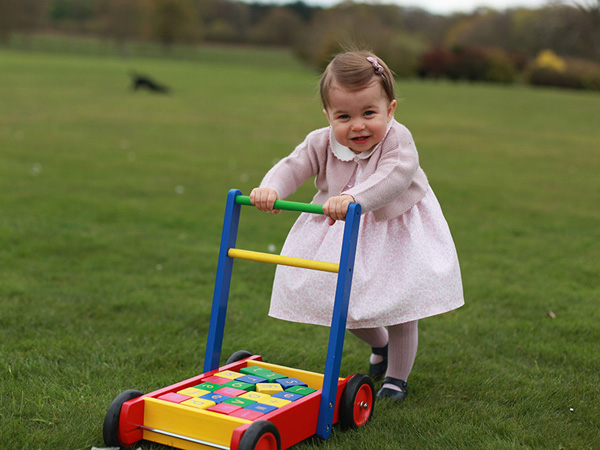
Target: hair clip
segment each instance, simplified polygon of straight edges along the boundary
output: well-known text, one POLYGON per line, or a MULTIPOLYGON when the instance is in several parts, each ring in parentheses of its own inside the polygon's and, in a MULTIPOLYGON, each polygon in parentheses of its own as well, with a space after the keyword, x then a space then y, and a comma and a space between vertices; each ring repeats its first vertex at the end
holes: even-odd
POLYGON ((375 70, 376 75, 377 74, 381 74, 384 72, 384 68, 383 68, 375 57, 367 57, 366 59, 370 62, 375 70))

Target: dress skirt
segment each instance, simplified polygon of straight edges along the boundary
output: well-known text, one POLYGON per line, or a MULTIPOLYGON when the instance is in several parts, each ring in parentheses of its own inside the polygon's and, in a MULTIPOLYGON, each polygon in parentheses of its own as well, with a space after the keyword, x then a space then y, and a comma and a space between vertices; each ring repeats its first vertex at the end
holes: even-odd
MULTIPOLYGON (((369 328, 395 325, 450 311, 464 305, 461 276, 456 250, 448 225, 433 191, 429 188, 424 198, 404 214, 388 221, 376 222, 372 213, 366 212, 361 218, 347 323, 348 329, 369 328)), ((272 317, 289 321, 330 326, 338 274, 279 265, 276 270, 269 313, 272 317)), ((340 220, 330 227, 327 216, 302 213, 290 231, 281 252, 281 255, 327 262, 339 263, 344 225, 340 220)))

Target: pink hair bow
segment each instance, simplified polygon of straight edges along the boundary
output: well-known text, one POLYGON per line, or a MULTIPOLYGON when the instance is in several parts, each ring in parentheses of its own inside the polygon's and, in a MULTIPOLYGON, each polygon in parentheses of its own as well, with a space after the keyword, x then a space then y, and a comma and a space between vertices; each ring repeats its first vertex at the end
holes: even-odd
POLYGON ((377 74, 380 74, 384 72, 384 68, 383 68, 375 57, 367 57, 366 59, 370 62, 375 70, 376 75, 377 74))

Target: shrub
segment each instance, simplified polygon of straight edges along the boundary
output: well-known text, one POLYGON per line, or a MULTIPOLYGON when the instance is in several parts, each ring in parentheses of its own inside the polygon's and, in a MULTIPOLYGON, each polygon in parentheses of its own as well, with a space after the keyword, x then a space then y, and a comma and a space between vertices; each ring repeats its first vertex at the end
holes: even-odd
POLYGON ((533 85, 577 89, 600 90, 600 65, 591 61, 579 59, 563 59, 558 56, 549 50, 543 50, 536 58, 527 71, 527 79, 529 83, 533 85))
POLYGON ((448 69, 452 60, 452 56, 449 51, 438 47, 430 50, 421 55, 417 70, 418 76, 422 78, 439 78, 446 77, 448 69))
POLYGON ((517 73, 516 59, 501 49, 489 49, 477 47, 457 47, 451 50, 435 48, 425 53, 421 56, 417 72, 421 78, 437 78, 444 77, 454 80, 487 81, 509 83, 515 80, 517 73))
POLYGON ((516 61, 511 56, 501 49, 489 49, 486 54, 487 62, 487 70, 485 76, 486 81, 505 83, 510 83, 514 82, 518 74, 516 61))
POLYGON ((529 71, 528 78, 530 84, 540 86, 550 86, 554 87, 578 89, 582 87, 577 77, 572 74, 565 72, 560 72, 554 69, 543 67, 534 67, 529 71))

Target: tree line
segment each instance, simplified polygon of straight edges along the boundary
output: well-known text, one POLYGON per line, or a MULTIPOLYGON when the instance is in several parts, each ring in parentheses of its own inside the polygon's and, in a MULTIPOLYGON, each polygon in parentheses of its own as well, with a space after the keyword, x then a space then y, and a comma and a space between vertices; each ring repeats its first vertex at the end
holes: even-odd
POLYGON ((409 8, 391 4, 345 1, 329 8, 310 6, 300 1, 282 5, 244 2, 233 0, 18 0, 0 0, 0 42, 7 42, 15 33, 24 36, 42 32, 53 32, 91 35, 113 40, 122 46, 131 41, 151 41, 160 43, 166 51, 175 44, 224 43, 287 47, 308 63, 321 68, 341 46, 351 44, 370 48, 379 54, 399 76, 412 76, 509 82, 524 78, 531 82, 581 88, 600 89, 600 0, 554 1, 540 8, 518 8, 503 10, 481 8, 468 13, 445 15, 433 14, 419 8, 409 8))

